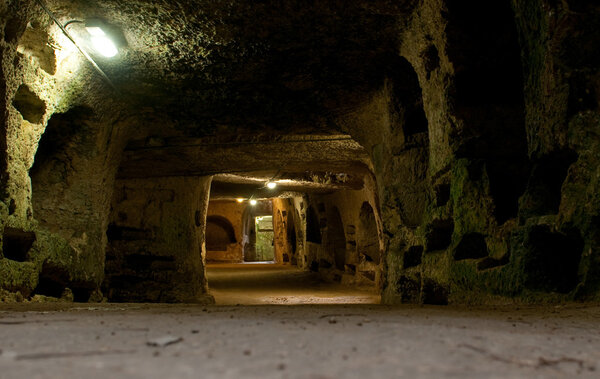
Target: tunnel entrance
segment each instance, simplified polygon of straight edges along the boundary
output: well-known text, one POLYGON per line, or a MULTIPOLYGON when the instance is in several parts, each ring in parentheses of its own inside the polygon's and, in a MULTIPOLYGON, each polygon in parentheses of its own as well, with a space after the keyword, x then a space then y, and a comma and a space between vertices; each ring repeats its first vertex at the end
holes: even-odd
POLYGON ((248 143, 242 143, 239 136, 222 143, 212 138, 198 139, 193 146, 175 139, 161 142, 169 145, 164 147, 153 140, 130 142, 124 153, 112 201, 104 289, 112 301, 178 301, 213 295, 218 303, 242 297, 237 303, 290 302, 378 302, 377 280, 382 262, 379 252, 357 250, 357 241, 368 241, 367 245, 379 246, 375 213, 362 221, 361 208, 366 201, 371 210, 377 206, 372 187, 365 187, 365 177, 372 175, 368 163, 370 159, 362 147, 347 136, 323 136, 305 135, 261 140, 255 136, 248 143), (152 170, 140 170, 140 162, 152 163, 152 170), (187 282, 197 286, 190 294, 187 282), (177 162, 162 163, 166 157, 177 162))

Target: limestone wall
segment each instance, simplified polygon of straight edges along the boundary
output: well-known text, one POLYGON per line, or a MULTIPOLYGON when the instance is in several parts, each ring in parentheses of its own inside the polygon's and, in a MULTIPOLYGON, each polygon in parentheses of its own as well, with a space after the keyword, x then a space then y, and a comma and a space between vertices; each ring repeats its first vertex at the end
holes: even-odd
POLYGON ((103 277, 104 256, 110 199, 120 155, 131 120, 121 114, 115 94, 95 73, 34 1, 0 1, 0 225, 4 259, 0 259, 0 288, 25 296, 38 295, 73 298, 80 301, 103 298, 98 290, 103 277))
POLYGON ((428 0, 422 2, 408 21, 400 39, 396 69, 391 71, 384 87, 356 110, 336 120, 341 129, 348 131, 371 152, 376 176, 385 238, 386 264, 383 295, 384 302, 421 302, 430 303, 503 301, 502 296, 516 297, 521 301, 545 301, 549 299, 588 299, 598 297, 598 276, 595 180, 597 169, 595 131, 598 125, 598 54, 591 50, 596 37, 588 38, 600 11, 597 6, 577 2, 513 1, 512 7, 506 2, 447 2, 428 0))
POLYGON ((109 300, 118 301, 183 302, 204 302, 211 301, 211 297, 207 294, 207 282, 204 274, 205 254, 204 239, 204 223, 208 206, 208 197, 211 179, 200 177, 173 177, 166 178, 118 180, 112 204, 111 222, 108 229, 109 244, 107 250, 106 277, 104 287, 109 300))

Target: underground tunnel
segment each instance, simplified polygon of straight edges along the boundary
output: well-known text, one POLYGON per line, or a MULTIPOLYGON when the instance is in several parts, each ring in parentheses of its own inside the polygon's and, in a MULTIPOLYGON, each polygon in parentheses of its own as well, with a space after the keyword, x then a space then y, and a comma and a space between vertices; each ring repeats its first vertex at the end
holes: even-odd
MULTIPOLYGON (((571 307, 582 307, 581 320, 593 330, 600 294, 600 137, 600 31, 600 6, 583 0, 476 0, 168 1, 0 0, 0 366, 11 348, 1 340, 21 337, 8 318, 20 312, 105 309, 126 324, 138 306, 165 317, 180 311, 218 318, 218 313, 290 327, 289 311, 312 326, 371 328, 371 317, 388 345, 369 345, 369 353, 402 343, 386 327, 410 313, 406 321, 429 327, 423 318, 443 312, 474 318, 473 324, 496 318, 495 307, 510 307, 511 316, 535 319, 550 308, 569 315, 571 307), (274 320, 256 312, 276 312, 274 320), (521 307, 535 309, 523 317, 521 307)), ((514 363, 514 376, 590 371, 598 357, 550 354, 525 360, 505 358, 459 335, 452 351, 484 357, 499 365, 514 363)), ((339 363, 298 377, 392 376, 417 376, 416 362, 405 355, 406 372, 393 360, 373 369, 374 358, 352 371, 342 358, 357 353, 350 342, 339 363)), ((209 361, 211 376, 239 377, 209 361)), ((270 366, 278 374, 295 364, 285 357, 270 366)), ((89 345, 91 358, 115 349, 89 345)), ((434 365, 431 377, 447 376, 450 371, 434 365)), ((200 338, 218 331, 190 326, 200 338)), ((489 374, 484 364, 473 369, 480 377, 489 374)), ((47 359, 18 352, 15 359, 47 359)), ((286 340, 285 347, 313 344, 286 340)), ((251 377, 261 376, 248 364, 247 369, 251 377)), ((311 362, 310 353, 298 361, 311 362)), ((69 377, 56 370, 54 377, 69 377)))

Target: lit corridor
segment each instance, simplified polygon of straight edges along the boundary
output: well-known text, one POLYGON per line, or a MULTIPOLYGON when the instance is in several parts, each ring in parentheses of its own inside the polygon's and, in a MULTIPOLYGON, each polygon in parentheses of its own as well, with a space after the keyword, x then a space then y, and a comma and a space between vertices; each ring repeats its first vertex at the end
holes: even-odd
POLYGON ((211 264, 206 267, 210 293, 215 297, 216 304, 220 305, 253 304, 375 304, 380 302, 380 296, 373 290, 352 288, 334 283, 327 283, 320 280, 316 274, 299 269, 293 266, 265 263, 246 263, 242 264, 211 264))

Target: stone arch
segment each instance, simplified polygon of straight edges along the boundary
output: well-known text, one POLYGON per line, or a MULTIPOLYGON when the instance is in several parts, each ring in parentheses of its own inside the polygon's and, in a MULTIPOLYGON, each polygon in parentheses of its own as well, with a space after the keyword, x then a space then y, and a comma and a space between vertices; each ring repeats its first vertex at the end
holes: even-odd
POLYGON ((228 245, 237 242, 234 229, 230 221, 224 217, 215 215, 207 216, 206 223, 206 229, 205 234, 206 242, 206 249, 212 251, 226 251, 228 245))
POLYGON ((340 270, 344 270, 346 258, 346 241, 343 222, 338 208, 334 206, 331 209, 329 213, 327 225, 327 248, 334 258, 335 267, 340 270))
POLYGON ((376 218, 372 207, 368 202, 364 202, 361 207, 359 217, 359 226, 357 232, 357 248, 360 255, 365 257, 366 261, 372 261, 377 264, 379 264, 381 257, 381 252, 379 244, 379 237, 376 218))

